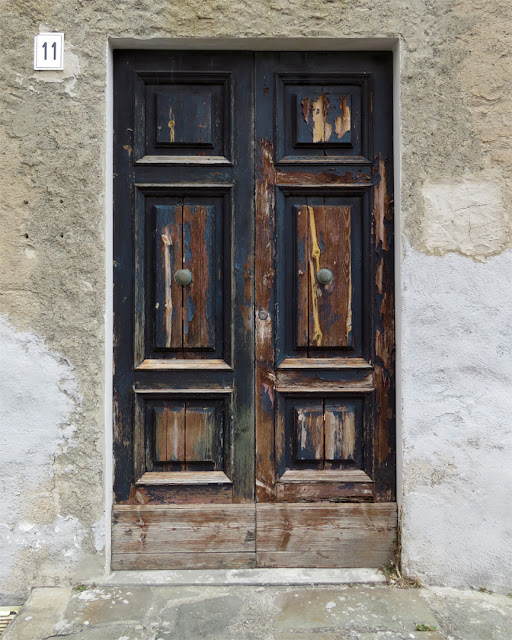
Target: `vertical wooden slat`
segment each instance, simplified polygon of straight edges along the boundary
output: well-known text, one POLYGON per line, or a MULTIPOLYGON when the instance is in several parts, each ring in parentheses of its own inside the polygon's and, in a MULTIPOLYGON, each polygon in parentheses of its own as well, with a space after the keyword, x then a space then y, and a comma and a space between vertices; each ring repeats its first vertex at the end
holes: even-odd
POLYGON ((392 191, 393 179, 389 172, 392 168, 392 163, 387 164, 383 157, 379 155, 376 170, 378 182, 374 188, 373 198, 374 202, 373 217, 375 240, 375 287, 374 291, 375 327, 375 372, 377 417, 374 434, 374 464, 373 475, 375 483, 376 500, 386 502, 394 499, 396 484, 394 459, 395 453, 395 424, 393 419, 395 406, 394 371, 394 349, 395 343, 394 320, 394 298, 393 281, 394 277, 393 250, 393 218, 392 191))
POLYGON ((309 340, 310 347, 333 347, 348 346, 352 327, 351 306, 351 227, 349 207, 329 206, 309 207, 309 231, 308 258, 310 290, 309 340), (320 269, 330 269, 334 277, 330 284, 318 284, 316 276, 320 269))
POLYGON ((296 240, 296 281, 297 347, 309 347, 309 332, 308 328, 309 322, 308 318, 309 314, 308 303, 309 279, 308 256, 308 210, 307 206, 303 206, 297 209, 296 214, 297 235, 296 240))
MULTIPOLYGON (((262 120, 265 125, 261 131, 270 137, 262 137, 258 138, 258 158, 256 182, 256 224, 255 281, 255 298, 257 307, 255 352, 256 360, 256 465, 257 471, 256 494, 258 500, 271 500, 275 494, 275 442, 274 419, 275 404, 277 400, 275 391, 274 354, 275 343, 274 330, 275 226, 274 210, 275 206, 275 183, 274 150, 271 138, 271 119, 269 116, 266 121, 262 120)), ((270 101, 266 108, 271 109, 272 105, 270 101)))
POLYGON ((135 482, 147 471, 152 471, 152 460, 151 455, 148 455, 145 446, 145 411, 143 403, 139 401, 135 394, 132 395, 136 396, 132 400, 134 404, 133 429, 133 457, 135 482))
POLYGON ((183 462, 185 459, 185 408, 182 403, 181 405, 177 405, 154 408, 155 462, 183 462))
POLYGON ((186 462, 215 462, 217 456, 215 443, 217 432, 215 416, 215 409, 210 406, 198 406, 192 403, 188 402, 186 412, 186 462))
POLYGON ((182 349, 182 318, 183 296, 182 288, 174 280, 174 272, 182 267, 182 206, 156 205, 156 232, 155 237, 156 246, 155 321, 155 347, 161 348, 182 349))
POLYGON ((320 402, 308 403, 303 406, 296 406, 294 410, 295 420, 296 456, 298 460, 322 461, 324 458, 324 436, 323 413, 323 403, 319 401, 320 402))
POLYGON ((330 402, 326 401, 325 410, 325 454, 326 460, 333 461, 349 460, 353 461, 356 442, 356 418, 355 413, 337 402, 330 402))
POLYGON ((191 270, 192 276, 192 282, 184 288, 183 331, 183 349, 214 348, 213 334, 214 324, 214 279, 210 266, 215 264, 214 254, 215 249, 212 208, 201 206, 193 207, 184 205, 183 212, 184 246, 183 257, 183 268, 191 270))
MULTIPOLYGON (((326 207, 327 221, 329 226, 332 220, 337 220, 336 229, 336 243, 330 247, 331 254, 336 262, 338 281, 336 288, 338 297, 335 303, 340 315, 340 334, 343 340, 343 346, 351 346, 352 320, 352 272, 351 268, 352 256, 351 221, 351 207, 326 207)), ((331 255, 327 256, 328 261, 331 255)))

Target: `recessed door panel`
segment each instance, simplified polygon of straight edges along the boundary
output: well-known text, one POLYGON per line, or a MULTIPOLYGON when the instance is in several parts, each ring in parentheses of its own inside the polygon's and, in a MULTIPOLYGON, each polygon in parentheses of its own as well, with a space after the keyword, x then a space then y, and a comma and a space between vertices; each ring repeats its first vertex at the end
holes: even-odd
POLYGON ((320 72, 316 69, 306 73, 296 73, 284 72, 275 74, 276 117, 280 134, 276 140, 277 162, 296 163, 307 163, 313 159, 326 163, 343 160, 355 164, 365 161, 371 155, 371 143, 369 114, 372 76, 367 73, 357 73, 345 74, 335 70, 327 73, 320 72))
MULTIPOLYGON (((134 124, 134 159, 139 164, 229 164, 231 160, 232 137, 231 132, 232 115, 231 106, 231 74, 223 72, 170 70, 157 71, 139 69, 134 77, 136 118, 134 124)), ((176 61, 170 61, 171 66, 176 61)))
POLYGON ((179 194, 175 187, 166 189, 163 185, 159 190, 154 187, 141 188, 139 196, 140 203, 136 218, 136 233, 140 239, 135 248, 136 317, 135 334, 135 366, 145 368, 167 364, 172 367, 172 360, 209 359, 227 367, 230 357, 229 317, 225 313, 225 307, 230 304, 232 274, 230 236, 224 230, 229 227, 225 219, 229 210, 229 194, 203 196, 200 189, 194 194, 179 194))

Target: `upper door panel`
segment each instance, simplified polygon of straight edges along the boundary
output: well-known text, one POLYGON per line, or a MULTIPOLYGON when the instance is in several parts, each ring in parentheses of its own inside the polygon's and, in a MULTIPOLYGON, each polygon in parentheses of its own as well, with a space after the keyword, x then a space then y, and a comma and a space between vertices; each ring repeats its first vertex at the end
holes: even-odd
POLYGON ((230 73, 203 71, 185 71, 176 69, 171 71, 139 71, 136 76, 135 103, 138 117, 135 123, 134 142, 134 160, 141 164, 230 164, 232 160, 232 77, 230 73))
POLYGON ((368 129, 368 113, 370 109, 371 83, 371 75, 366 73, 323 72, 317 68, 309 73, 278 73, 275 80, 276 90, 276 108, 277 128, 283 133, 276 142, 276 162, 281 163, 300 163, 305 161, 325 163, 344 160, 352 163, 365 162, 371 155, 371 140, 368 129))

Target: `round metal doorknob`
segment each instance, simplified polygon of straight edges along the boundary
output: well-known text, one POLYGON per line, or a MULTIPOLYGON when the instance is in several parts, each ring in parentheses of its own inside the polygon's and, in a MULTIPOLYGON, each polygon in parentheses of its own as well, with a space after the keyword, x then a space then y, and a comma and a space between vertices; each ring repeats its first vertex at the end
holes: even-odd
POLYGON ((329 284, 333 279, 333 273, 331 270, 327 269, 320 269, 317 274, 317 281, 321 284, 329 284))
POLYGON ((179 285, 184 286, 189 285, 192 280, 192 275, 189 269, 180 269, 175 272, 174 276, 175 280, 179 285))

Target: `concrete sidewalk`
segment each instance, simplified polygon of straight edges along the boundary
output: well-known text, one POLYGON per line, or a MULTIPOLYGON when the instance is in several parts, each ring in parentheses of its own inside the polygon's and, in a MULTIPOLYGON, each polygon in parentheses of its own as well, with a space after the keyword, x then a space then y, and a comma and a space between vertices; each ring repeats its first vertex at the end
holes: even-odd
POLYGON ((138 640, 291 640, 414 640, 512 640, 512 599, 508 596, 444 588, 414 589, 397 589, 382 584, 297 586, 228 585, 224 586, 188 585, 179 586, 107 584, 100 586, 34 589, 28 601, 3 636, 2 640, 138 640))

